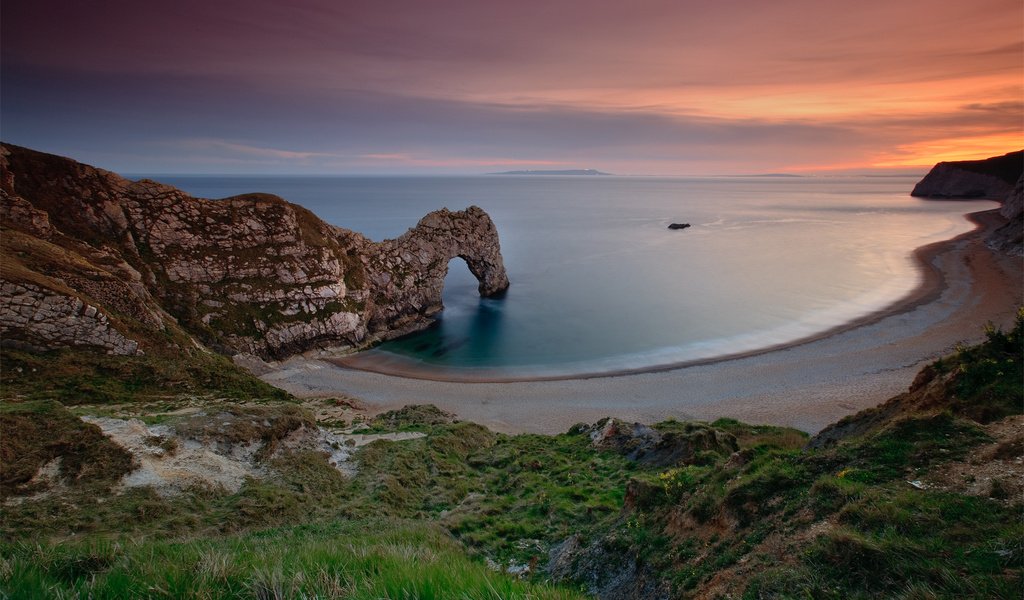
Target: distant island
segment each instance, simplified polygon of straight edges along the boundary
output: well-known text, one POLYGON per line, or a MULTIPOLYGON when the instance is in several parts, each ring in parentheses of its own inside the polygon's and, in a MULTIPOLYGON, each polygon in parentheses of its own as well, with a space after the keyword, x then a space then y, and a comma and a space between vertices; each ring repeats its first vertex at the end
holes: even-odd
POLYGON ((593 169, 569 169, 567 170, 517 170, 487 174, 492 175, 569 175, 573 176, 582 175, 613 175, 593 169))

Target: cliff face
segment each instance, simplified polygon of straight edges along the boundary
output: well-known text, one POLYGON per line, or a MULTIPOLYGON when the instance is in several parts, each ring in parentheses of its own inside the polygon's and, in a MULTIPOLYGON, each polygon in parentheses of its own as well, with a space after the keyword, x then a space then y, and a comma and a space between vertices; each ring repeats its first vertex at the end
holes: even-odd
POLYGON ((1016 151, 1005 155, 982 160, 968 161, 942 162, 935 165, 931 170, 914 188, 910 195, 917 197, 961 199, 984 198, 1001 201, 1007 197, 1024 171, 1024 151, 1016 151))
POLYGON ((986 241, 991 248, 1014 255, 1024 255, 1024 150, 982 160, 938 163, 915 187, 910 195, 918 197, 948 199, 965 199, 982 198, 1002 201, 1001 215, 1007 219, 1007 223, 991 234, 986 241))
POLYGON ((0 305, 0 334, 5 344, 44 349, 76 345, 94 346, 115 353, 132 353, 157 339, 158 331, 177 326, 205 344, 227 353, 246 352, 266 358, 280 358, 310 349, 332 347, 357 348, 425 326, 442 307, 441 294, 449 260, 461 256, 479 281, 481 295, 498 295, 509 285, 502 261, 497 232, 487 213, 476 207, 456 212, 441 210, 425 216, 416 227, 397 239, 374 243, 358 233, 328 225, 308 211, 272 195, 251 194, 220 200, 196 199, 173 187, 146 180, 136 182, 71 160, 5 144, 0 151, 4 179, 0 188, 0 217, 4 229, 0 305), (91 335, 68 334, 71 326, 90 330, 91 335))
POLYGON ((991 248, 1019 256, 1024 256, 1024 175, 1017 180, 1014 189, 1004 202, 1000 213, 1008 222, 992 233, 986 241, 991 248))

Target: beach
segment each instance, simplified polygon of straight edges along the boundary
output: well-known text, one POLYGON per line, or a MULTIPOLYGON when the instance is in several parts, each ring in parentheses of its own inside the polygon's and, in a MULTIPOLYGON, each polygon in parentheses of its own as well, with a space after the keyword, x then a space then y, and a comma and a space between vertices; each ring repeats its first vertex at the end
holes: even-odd
POLYGON ((356 399, 369 415, 407 405, 428 403, 501 432, 559 433, 579 422, 592 422, 607 416, 649 423, 671 418, 682 420, 712 420, 726 416, 748 422, 791 426, 813 433, 846 415, 877 404, 905 390, 920 367, 953 350, 959 344, 980 341, 985 323, 1009 327, 1021 303, 1022 277, 1021 258, 995 254, 983 244, 986 233, 1002 222, 995 209, 968 215, 977 228, 956 238, 919 248, 914 254, 923 275, 921 283, 910 295, 866 317, 794 343, 692 364, 667 365, 638 372, 622 372, 590 377, 519 381, 452 381, 396 376, 373 371, 373 365, 363 361, 358 370, 317 358, 297 357, 275 364, 261 378, 300 397, 346 397, 356 399))

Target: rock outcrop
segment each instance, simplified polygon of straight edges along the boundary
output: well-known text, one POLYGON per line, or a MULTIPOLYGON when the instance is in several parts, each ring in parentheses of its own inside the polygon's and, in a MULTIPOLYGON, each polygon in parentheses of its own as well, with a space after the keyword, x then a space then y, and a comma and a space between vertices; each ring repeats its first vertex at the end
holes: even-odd
POLYGON ((5 144, 0 151, 0 217, 4 229, 0 335, 4 343, 46 349, 85 344, 114 353, 133 353, 160 338, 154 334, 171 326, 220 351, 275 359, 316 348, 358 348, 426 326, 442 307, 441 294, 449 260, 461 256, 480 282, 479 292, 486 296, 501 294, 508 286, 496 228, 486 212, 476 207, 454 212, 445 209, 429 214, 403 236, 377 244, 355 232, 328 225, 307 210, 268 194, 249 194, 221 200, 196 199, 177 189, 150 180, 135 181, 67 159, 5 144))
POLYGON ((917 197, 959 199, 982 198, 1003 201, 1011 192, 1016 182, 1024 172, 1024 151, 1016 151, 1005 155, 982 160, 946 162, 937 163, 931 170, 914 188, 910 195, 917 197))
POLYGON ((1024 176, 1018 179, 1014 189, 1004 202, 999 214, 1007 219, 1007 223, 1003 225, 991 234, 986 241, 991 248, 1018 256, 1024 256, 1024 176))
POLYGON ((679 423, 669 422, 653 427, 638 423, 629 423, 613 418, 606 418, 592 426, 578 425, 573 431, 587 434, 595 447, 616 452, 635 462, 663 467, 684 464, 692 464, 705 453, 713 453, 727 457, 738 450, 736 439, 730 434, 700 423, 679 423))
POLYGON ((916 185, 910 195, 917 197, 944 199, 989 199, 1003 202, 1000 213, 1008 222, 992 233, 986 240, 987 246, 1000 251, 1019 256, 1024 255, 1024 150, 982 160, 947 162, 940 162, 916 185))
POLYGON ((59 347, 91 347, 100 348, 111 354, 130 355, 138 352, 138 342, 127 338, 114 328, 106 315, 95 307, 87 304, 75 296, 56 293, 34 285, 4 282, 0 286, 0 328, 6 345, 37 351, 59 347))

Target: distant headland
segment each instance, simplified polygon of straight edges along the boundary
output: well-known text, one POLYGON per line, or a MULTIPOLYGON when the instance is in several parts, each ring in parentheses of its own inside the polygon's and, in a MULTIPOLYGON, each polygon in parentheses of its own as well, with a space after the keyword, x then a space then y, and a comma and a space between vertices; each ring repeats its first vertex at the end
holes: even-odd
POLYGON ((561 176, 568 175, 572 176, 613 175, 609 173, 603 172, 593 169, 568 169, 566 170, 517 170, 493 173, 488 173, 488 175, 552 175, 561 176))

